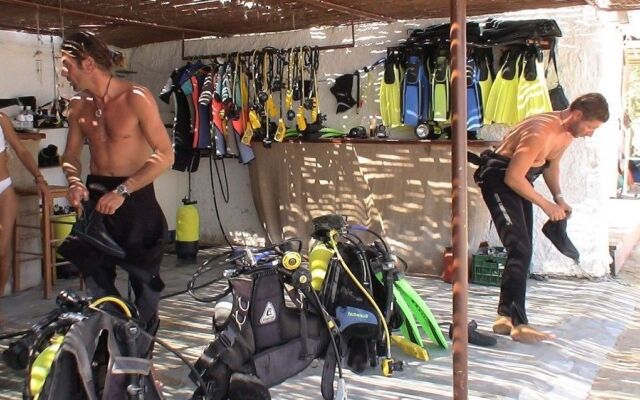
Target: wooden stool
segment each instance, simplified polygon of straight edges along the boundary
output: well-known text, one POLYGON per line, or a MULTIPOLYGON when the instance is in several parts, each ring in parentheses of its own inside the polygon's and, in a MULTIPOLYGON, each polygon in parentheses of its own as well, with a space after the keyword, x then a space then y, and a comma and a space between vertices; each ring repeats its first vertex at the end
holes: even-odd
MULTIPOLYGON (((14 292, 20 290, 20 262, 38 258, 42 259, 42 270, 44 298, 50 298, 53 284, 56 276, 55 272, 56 266, 64 264, 55 262, 56 249, 61 240, 52 239, 52 224, 57 222, 52 220, 54 199, 66 197, 68 189, 66 186, 58 186, 50 185, 48 194, 41 197, 38 192, 36 187, 24 188, 17 188, 15 189, 18 196, 36 196, 40 197, 41 206, 40 222, 39 226, 21 223, 17 218, 14 227, 13 238, 14 242, 13 247, 13 277, 12 288, 14 292), (19 244, 20 240, 20 236, 18 233, 19 228, 32 229, 39 229, 41 233, 41 247, 42 251, 39 253, 20 250, 19 244), (22 254, 25 254, 31 257, 22 258, 18 256, 22 254)), ((83 283, 81 278, 81 290, 83 287, 83 283)))

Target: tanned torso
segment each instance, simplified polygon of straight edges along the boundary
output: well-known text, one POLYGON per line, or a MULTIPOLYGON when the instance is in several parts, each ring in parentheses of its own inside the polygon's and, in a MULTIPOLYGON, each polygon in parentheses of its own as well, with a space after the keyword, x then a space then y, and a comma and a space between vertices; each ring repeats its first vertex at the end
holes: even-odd
POLYGON ((91 174, 105 176, 129 177, 142 168, 152 152, 151 148, 140 127, 138 117, 132 112, 130 103, 133 96, 140 95, 141 90, 131 83, 127 83, 109 99, 106 105, 102 106, 102 114, 100 118, 96 117, 97 100, 85 92, 78 94, 74 99, 74 118, 84 138, 88 140, 91 158, 90 167, 91 174))
POLYGON ((496 153, 511 158, 522 143, 533 135, 541 135, 543 140, 542 146, 538 149, 532 167, 538 167, 543 165, 548 161, 552 161, 558 159, 569 145, 574 137, 563 127, 559 112, 551 112, 549 113, 539 114, 524 121, 507 134, 500 145, 496 150, 496 153))

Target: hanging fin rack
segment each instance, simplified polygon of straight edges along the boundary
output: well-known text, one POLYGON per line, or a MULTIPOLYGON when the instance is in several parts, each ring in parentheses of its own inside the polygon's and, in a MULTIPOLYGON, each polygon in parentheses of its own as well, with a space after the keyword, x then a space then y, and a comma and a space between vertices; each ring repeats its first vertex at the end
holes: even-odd
MULTIPOLYGON (((551 47, 553 42, 553 38, 529 38, 531 39, 516 40, 497 43, 483 43, 467 42, 467 47, 484 48, 489 48, 516 45, 534 45, 544 50, 549 50, 551 47)), ((446 44, 450 43, 450 39, 436 39, 434 40, 426 40, 418 43, 414 43, 396 46, 392 46, 387 48, 388 51, 398 51, 416 49, 423 49, 428 46, 437 45, 446 43, 446 44)))
MULTIPOLYGON (((239 52, 214 54, 200 55, 189 56, 185 56, 185 41, 184 36, 181 43, 182 59, 183 61, 187 61, 209 59, 215 59, 219 57, 226 57, 232 54, 235 56, 237 55, 242 56, 249 56, 254 54, 255 50, 252 50, 244 52, 239 52)), ((355 28, 353 22, 351 24, 351 43, 340 44, 336 45, 331 45, 312 47, 316 50, 323 51, 340 49, 355 48, 355 28)), ((275 50, 278 51, 286 52, 292 49, 285 49, 283 50, 275 50)))

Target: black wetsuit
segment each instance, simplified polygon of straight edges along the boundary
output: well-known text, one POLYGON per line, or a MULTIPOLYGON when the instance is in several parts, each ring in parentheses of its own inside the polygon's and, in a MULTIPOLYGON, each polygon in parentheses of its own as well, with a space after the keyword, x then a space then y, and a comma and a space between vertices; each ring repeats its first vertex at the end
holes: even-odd
MULTIPOLYGON (((78 267, 85 279, 89 296, 120 295, 115 285, 115 266, 119 265, 129 273, 129 279, 136 297, 135 304, 140 314, 140 318, 146 323, 149 330, 154 331, 157 324, 157 314, 160 292, 164 286, 159 276, 159 270, 164 251, 164 242, 167 232, 167 223, 155 196, 153 184, 150 184, 130 194, 113 215, 104 215, 104 224, 108 233, 125 252, 127 257, 120 260, 104 254, 72 233, 60 247, 60 253, 69 261, 78 267)), ((127 178, 89 175, 87 181, 91 201, 97 202, 102 195, 113 190, 127 178)))
MULTIPOLYGON (((474 179, 481 189, 484 200, 488 207, 500 239, 507 252, 507 259, 501 282, 501 291, 497 314, 511 317, 514 325, 528 324, 525 305, 527 277, 532 256, 532 232, 533 220, 532 203, 519 195, 504 183, 505 173, 511 159, 488 150, 481 154, 481 160, 480 167, 474 175, 474 179)), ((544 166, 531 168, 526 175, 527 180, 533 185, 534 180, 543 173, 544 169, 548 167, 548 161, 544 166)))

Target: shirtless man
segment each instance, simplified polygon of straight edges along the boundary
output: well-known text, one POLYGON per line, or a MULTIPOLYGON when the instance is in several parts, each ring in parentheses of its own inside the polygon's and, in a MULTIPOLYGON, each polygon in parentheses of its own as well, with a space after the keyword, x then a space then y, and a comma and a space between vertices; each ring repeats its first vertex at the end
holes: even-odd
POLYGON ((488 207, 500 238, 507 252, 507 262, 503 273, 497 319, 492 327, 495 333, 511 336, 513 340, 529 343, 552 339, 553 335, 541 332, 528 325, 525 308, 526 284, 532 253, 532 203, 540 207, 551 220, 556 221, 570 217, 571 209, 563 197, 559 180, 559 166, 562 155, 573 139, 592 136, 597 128, 609 118, 608 106, 605 98, 596 92, 578 97, 566 110, 535 115, 523 121, 507 134, 495 151, 487 151, 482 154, 482 163, 474 177, 481 189, 484 200, 488 207), (550 201, 534 189, 533 182, 541 173, 555 201, 550 201))
POLYGON ((0 113, 0 298, 4 295, 5 287, 9 279, 10 270, 9 267, 9 246, 12 235, 18 209, 18 200, 12 185, 12 181, 9 173, 8 164, 9 154, 8 147, 10 146, 24 166, 33 176, 38 191, 41 196, 47 193, 48 189, 47 183, 40 172, 36 163, 29 151, 22 143, 15 131, 9 117, 5 113, 0 113))
POLYGON ((154 334, 158 324, 157 311, 162 283, 158 275, 166 231, 166 221, 155 197, 153 181, 173 164, 173 152, 170 140, 163 125, 154 98, 147 88, 115 77, 109 72, 118 53, 113 52, 90 32, 79 32, 65 39, 62 45, 62 74, 78 93, 71 99, 68 119, 69 129, 65 151, 62 157, 63 168, 69 184, 68 198, 74 207, 82 208, 81 202, 90 199, 95 202, 95 211, 104 215, 104 224, 109 235, 126 253, 125 259, 116 259, 89 245, 80 238, 70 235, 60 248, 60 253, 79 268, 84 276, 89 294, 93 296, 119 295, 114 283, 116 264, 127 270, 136 298, 135 302, 143 322, 147 323, 147 330, 154 334), (90 172, 86 184, 82 182, 80 155, 85 140, 88 144, 90 155, 90 172))

